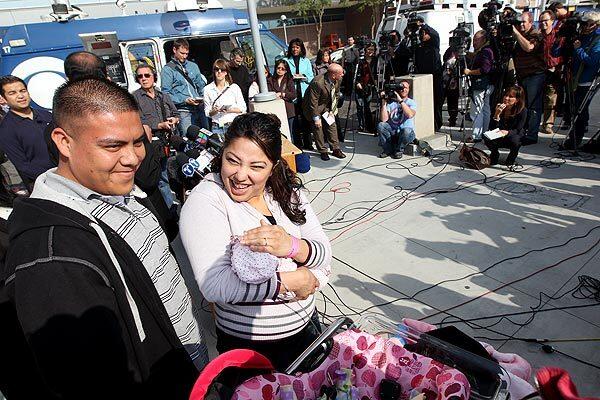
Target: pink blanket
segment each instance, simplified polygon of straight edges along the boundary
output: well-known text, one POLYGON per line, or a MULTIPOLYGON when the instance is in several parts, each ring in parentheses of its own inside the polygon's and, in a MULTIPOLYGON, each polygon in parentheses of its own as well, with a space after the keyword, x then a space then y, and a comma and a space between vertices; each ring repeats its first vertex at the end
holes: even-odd
POLYGON ((448 367, 431 359, 406 350, 393 339, 386 339, 356 330, 348 330, 335 336, 332 350, 323 363, 314 371, 296 376, 291 376, 280 373, 264 375, 249 379, 236 389, 232 400, 273 400, 277 398, 276 393, 281 385, 292 385, 298 400, 318 399, 321 386, 326 385, 335 377, 335 371, 341 368, 352 368, 354 377, 353 381, 358 390, 359 398, 365 397, 379 400, 379 384, 383 378, 391 379, 399 383, 402 391, 401 398, 406 400, 413 388, 425 394, 427 400, 445 400, 451 398, 466 400, 470 394, 470 386, 465 376, 459 371, 448 367))

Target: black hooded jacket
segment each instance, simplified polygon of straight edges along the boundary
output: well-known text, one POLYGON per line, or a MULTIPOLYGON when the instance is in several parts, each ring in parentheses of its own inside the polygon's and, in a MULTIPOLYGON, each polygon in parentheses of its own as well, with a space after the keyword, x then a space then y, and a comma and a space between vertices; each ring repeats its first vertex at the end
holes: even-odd
MULTIPOLYGON (((139 314, 145 337, 139 333, 123 282, 99 234, 88 217, 53 201, 31 198, 16 202, 14 210, 9 220, 10 245, 0 275, 0 309, 4 312, 1 332, 0 351, 3 364, 12 366, 10 382, 0 382, 10 399, 187 399, 198 373, 178 338, 155 288, 144 267, 128 244, 104 223, 98 222, 119 265, 139 314)), ((147 200, 138 199, 143 205, 147 200)))

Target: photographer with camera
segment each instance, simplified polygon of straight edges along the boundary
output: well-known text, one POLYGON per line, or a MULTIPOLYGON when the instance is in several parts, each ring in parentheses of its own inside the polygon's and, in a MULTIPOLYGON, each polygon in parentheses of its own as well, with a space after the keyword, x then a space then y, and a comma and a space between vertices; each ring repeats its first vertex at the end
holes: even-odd
POLYGON ((490 77, 493 72, 494 58, 493 52, 487 40, 487 36, 485 31, 481 30, 476 32, 473 38, 473 46, 475 50, 470 68, 464 68, 463 74, 470 77, 472 106, 470 110, 470 114, 473 124, 472 137, 467 138, 467 141, 481 142, 484 131, 488 129, 491 114, 490 105, 490 99, 494 91, 494 83, 490 77))
POLYGON ((411 46, 414 48, 414 62, 415 72, 421 74, 433 74, 434 125, 437 132, 442 125, 443 89, 443 68, 440 55, 440 38, 438 32, 434 29, 426 24, 421 17, 416 17, 414 25, 409 22, 405 35, 418 37, 418 40, 412 40, 411 46))
POLYGON ((529 12, 523 12, 519 28, 513 26, 513 35, 517 42, 513 54, 513 58, 518 82, 525 88, 527 100, 526 105, 528 111, 526 136, 523 139, 523 145, 533 144, 538 142, 538 133, 542 115, 543 99, 543 92, 545 79, 546 63, 544 56, 544 48, 543 39, 541 33, 533 27, 533 15, 529 12))
POLYGON ((140 109, 140 116, 142 124, 148 126, 151 130, 153 147, 158 147, 160 152, 161 177, 158 183, 158 187, 169 210, 172 218, 177 219, 177 205, 169 185, 169 181, 167 169, 167 158, 169 155, 169 144, 171 136, 176 129, 179 122, 179 113, 169 94, 164 93, 155 86, 156 82, 157 74, 154 68, 148 64, 139 64, 135 71, 136 80, 140 84, 140 88, 132 93, 140 109))
MULTIPOLYGON (((583 14, 580 24, 579 35, 572 44, 574 49, 572 56, 571 72, 574 91, 574 103, 576 110, 580 114, 571 116, 575 119, 575 125, 571 129, 564 146, 569 149, 576 149, 581 143, 588 124, 589 116, 589 105, 593 96, 589 96, 588 94, 593 82, 597 77, 600 66, 600 35, 597 31, 600 26, 600 11, 594 10, 590 10, 583 14)), ((553 48, 553 55, 560 54, 561 50, 561 44, 566 45, 566 40, 556 44, 553 48)))
POLYGON ((417 105, 414 100, 408 97, 410 85, 407 81, 403 81, 398 84, 388 84, 383 88, 387 89, 381 95, 381 106, 380 117, 381 121, 377 127, 377 132, 379 136, 379 144, 382 148, 379 158, 384 158, 390 155, 393 159, 398 159, 402 158, 404 147, 415 139, 415 131, 414 117, 416 114, 417 105))
POLYGON ((359 131, 364 131, 374 133, 375 131, 373 115, 370 105, 375 87, 375 67, 374 60, 375 48, 374 44, 369 44, 364 51, 364 59, 359 60, 359 64, 358 68, 355 88, 356 92, 357 115, 359 126, 359 131))

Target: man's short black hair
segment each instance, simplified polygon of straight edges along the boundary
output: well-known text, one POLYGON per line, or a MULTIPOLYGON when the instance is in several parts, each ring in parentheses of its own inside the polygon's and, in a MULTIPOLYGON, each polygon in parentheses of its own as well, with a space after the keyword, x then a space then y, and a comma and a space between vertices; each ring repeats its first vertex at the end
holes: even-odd
POLYGON ((85 51, 78 51, 68 55, 64 62, 64 68, 67 79, 72 80, 80 79, 88 77, 93 77, 101 79, 107 79, 107 68, 105 63, 98 55, 85 51))
POLYGON ((18 82, 21 82, 27 89, 27 84, 21 78, 11 75, 5 75, 7 76, 2 76, 0 79, 0 95, 4 96, 5 94, 4 90, 4 86, 10 84, 18 82))
POLYGON ((55 124, 59 127, 64 128, 68 123, 80 118, 109 113, 139 112, 138 106, 134 97, 126 90, 114 83, 104 79, 92 78, 81 79, 69 81, 59 87, 54 94, 53 103, 53 116, 55 124))
POLYGON ((245 53, 241 48, 237 47, 233 49, 232 48, 230 55, 230 59, 232 60, 236 57, 234 56, 239 56, 243 58, 245 57, 245 53))

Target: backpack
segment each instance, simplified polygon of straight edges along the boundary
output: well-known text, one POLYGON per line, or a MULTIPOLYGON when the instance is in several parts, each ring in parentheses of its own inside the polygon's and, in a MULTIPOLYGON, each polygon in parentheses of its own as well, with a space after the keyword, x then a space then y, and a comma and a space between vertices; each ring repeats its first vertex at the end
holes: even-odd
POLYGON ((459 160, 463 162, 466 167, 472 169, 482 170, 490 166, 491 162, 490 158, 484 151, 472 146, 465 145, 464 143, 460 150, 459 156, 459 160))

